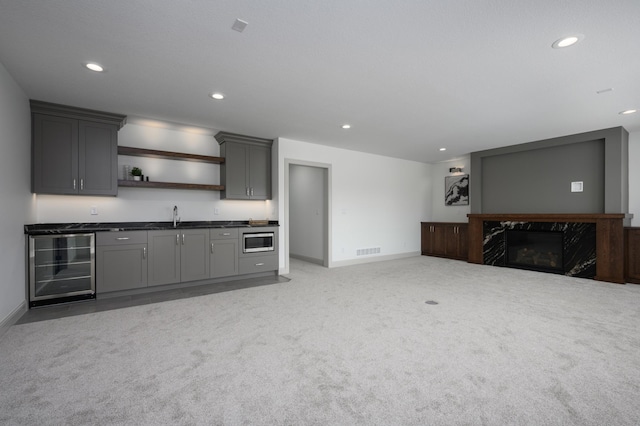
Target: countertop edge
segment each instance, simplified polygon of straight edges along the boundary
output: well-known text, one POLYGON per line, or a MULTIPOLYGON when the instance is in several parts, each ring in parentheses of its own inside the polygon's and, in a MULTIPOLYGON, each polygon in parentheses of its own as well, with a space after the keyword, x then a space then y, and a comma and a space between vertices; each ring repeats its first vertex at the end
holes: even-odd
POLYGON ((175 229, 178 230, 210 228, 252 228, 279 227, 278 221, 271 221, 267 224, 262 225, 249 224, 249 221, 189 221, 180 223, 174 229, 173 222, 116 222, 94 223, 58 223, 24 224, 24 234, 29 235, 55 235, 80 233, 103 232, 138 231, 165 230, 175 229))

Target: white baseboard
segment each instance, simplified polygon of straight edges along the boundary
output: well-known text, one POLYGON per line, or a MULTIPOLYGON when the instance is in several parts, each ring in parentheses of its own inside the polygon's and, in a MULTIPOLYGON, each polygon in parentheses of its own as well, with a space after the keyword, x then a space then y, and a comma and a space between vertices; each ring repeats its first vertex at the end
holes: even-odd
POLYGON ((340 267, 347 266, 370 263, 382 261, 386 261, 399 259, 420 256, 422 252, 418 251, 413 252, 409 252, 390 255, 374 256, 369 256, 360 258, 337 261, 332 262, 332 267, 340 267))
POLYGON ((27 304, 26 299, 17 307, 4 319, 0 323, 0 339, 4 335, 13 324, 18 321, 27 310, 27 304))
POLYGON ((300 255, 292 254, 290 252, 290 258, 293 258, 308 262, 317 264, 322 266, 324 263, 323 259, 312 258, 310 257, 300 255))

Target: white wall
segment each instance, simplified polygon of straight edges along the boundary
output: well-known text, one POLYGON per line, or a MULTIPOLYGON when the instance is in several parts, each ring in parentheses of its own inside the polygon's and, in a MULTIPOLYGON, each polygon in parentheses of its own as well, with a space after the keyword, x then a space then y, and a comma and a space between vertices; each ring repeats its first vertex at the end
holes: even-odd
POLYGON ((640 227, 640 131, 630 133, 629 138, 629 213, 635 215, 631 222, 631 226, 640 227))
POLYGON ((459 159, 433 164, 431 176, 433 183, 431 205, 431 216, 430 220, 444 222, 468 222, 467 214, 470 212, 470 206, 445 206, 445 177, 454 175, 448 171, 453 167, 458 167, 462 168, 464 173, 469 174, 470 181, 473 177, 470 168, 470 156, 466 156, 459 159))
MULTIPOLYGON (((37 195, 37 221, 41 223, 82 222, 161 221, 171 221, 173 206, 178 205, 181 221, 220 220, 274 219, 268 201, 242 201, 220 200, 220 194, 216 191, 173 189, 150 189, 119 187, 118 197, 100 197, 37 195), (97 207, 98 215, 90 215, 90 208, 97 207)), ((179 126, 139 119, 127 124, 118 132, 118 145, 125 146, 215 156, 219 156, 219 145, 213 136, 217 131, 205 129, 179 126)), ((124 178, 124 166, 139 166, 150 180, 172 182, 219 184, 219 165, 213 164, 141 157, 119 156, 120 177, 124 178)))
MULTIPOLYGON (((26 307, 26 277, 25 260, 26 248, 24 230, 24 224, 35 219, 35 211, 33 197, 30 192, 30 157, 31 149, 30 110, 28 98, 0 63, 0 197, 1 203, 0 238, 0 272, 0 326, 4 324, 10 317, 26 307)), ((1 335, 4 327, 0 327, 1 335)))
MULTIPOLYGON (((373 260, 377 257, 418 254, 420 250, 420 222, 429 219, 431 198, 431 165, 318 145, 282 138, 277 140, 278 170, 278 183, 277 200, 279 212, 285 210, 285 160, 316 162, 331 165, 330 192, 330 265, 337 266, 373 260), (357 249, 380 247, 382 252, 376 256, 356 256, 357 249)), ((281 239, 280 264, 282 273, 288 273, 288 250, 286 238, 288 224, 281 213, 281 239)))

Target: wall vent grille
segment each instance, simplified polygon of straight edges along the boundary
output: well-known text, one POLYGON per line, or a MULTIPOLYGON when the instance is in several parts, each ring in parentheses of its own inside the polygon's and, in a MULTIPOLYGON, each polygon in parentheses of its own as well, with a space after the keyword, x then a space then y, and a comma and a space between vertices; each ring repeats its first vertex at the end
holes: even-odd
POLYGON ((379 247, 373 247, 375 248, 371 248, 357 249, 357 256, 363 256, 368 255, 379 254, 381 250, 381 248, 379 247))

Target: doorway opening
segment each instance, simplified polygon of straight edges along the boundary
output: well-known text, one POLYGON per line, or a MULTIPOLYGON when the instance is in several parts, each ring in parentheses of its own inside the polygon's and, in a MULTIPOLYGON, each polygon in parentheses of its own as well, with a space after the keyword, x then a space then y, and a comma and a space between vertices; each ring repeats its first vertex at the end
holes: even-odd
POLYGON ((285 186, 286 190, 285 207, 286 223, 287 255, 285 259, 288 270, 289 257, 321 265, 327 267, 331 267, 330 245, 330 165, 291 160, 286 160, 285 177, 285 186))

